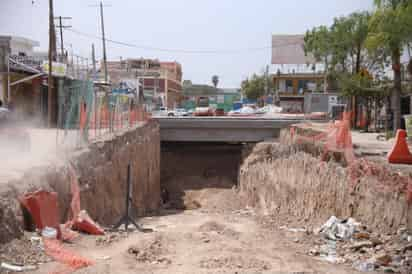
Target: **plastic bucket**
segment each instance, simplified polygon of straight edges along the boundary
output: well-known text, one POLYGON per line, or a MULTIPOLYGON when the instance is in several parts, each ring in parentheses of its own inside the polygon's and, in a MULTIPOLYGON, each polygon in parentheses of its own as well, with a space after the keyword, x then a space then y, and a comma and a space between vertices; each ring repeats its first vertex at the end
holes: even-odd
POLYGON ((408 139, 412 139, 412 115, 404 115, 405 122, 405 126, 407 133, 408 139))

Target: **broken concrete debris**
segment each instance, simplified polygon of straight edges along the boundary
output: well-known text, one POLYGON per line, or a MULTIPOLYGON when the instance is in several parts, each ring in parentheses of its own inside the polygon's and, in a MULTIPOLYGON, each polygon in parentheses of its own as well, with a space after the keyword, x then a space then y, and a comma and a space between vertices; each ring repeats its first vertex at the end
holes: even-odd
POLYGON ((399 231, 397 235, 380 235, 369 231, 360 223, 353 219, 342 220, 332 215, 328 221, 315 231, 315 235, 321 236, 322 244, 309 250, 309 255, 314 256, 318 256, 325 261, 338 264, 342 263, 346 263, 350 265, 358 271, 367 272, 378 270, 387 273, 412 273, 412 244, 408 244, 408 237, 405 236, 406 230, 399 231))
POLYGON ((341 240, 346 240, 352 237, 356 229, 356 228, 360 226, 360 223, 356 222, 353 218, 350 218, 346 220, 341 220, 333 216, 329 218, 329 220, 321 227, 316 232, 315 230, 315 234, 319 234, 320 233, 326 237, 327 239, 334 240, 343 239, 341 240))

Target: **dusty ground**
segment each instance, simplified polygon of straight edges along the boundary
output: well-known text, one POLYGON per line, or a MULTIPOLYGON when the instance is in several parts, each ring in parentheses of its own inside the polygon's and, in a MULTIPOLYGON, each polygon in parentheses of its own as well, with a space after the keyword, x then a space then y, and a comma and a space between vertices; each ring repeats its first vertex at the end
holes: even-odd
MULTIPOLYGON (((123 233, 114 233, 101 237, 87 236, 83 235, 76 243, 67 247, 86 257, 95 261, 95 265, 91 267, 77 271, 76 273, 227 273, 293 273, 297 272, 312 273, 358 273, 349 267, 340 265, 334 265, 306 255, 311 246, 304 233, 298 234, 262 226, 252 211, 248 210, 235 210, 229 206, 229 210, 214 211, 213 201, 218 205, 224 197, 231 199, 235 194, 231 189, 219 190, 215 189, 210 191, 215 193, 219 199, 211 198, 207 207, 195 210, 181 211, 164 211, 162 216, 146 218, 139 220, 145 227, 155 229, 152 233, 131 232, 127 235, 123 233)), ((43 264, 39 270, 32 273, 49 273, 60 267, 54 262, 43 264)))

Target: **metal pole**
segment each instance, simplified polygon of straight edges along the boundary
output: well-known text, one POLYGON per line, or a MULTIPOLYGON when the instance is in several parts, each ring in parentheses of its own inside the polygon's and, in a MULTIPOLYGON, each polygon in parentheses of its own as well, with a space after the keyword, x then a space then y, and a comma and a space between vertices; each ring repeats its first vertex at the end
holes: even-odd
MULTIPOLYGON (((128 216, 129 217, 129 213, 130 205, 129 205, 131 197, 131 167, 130 162, 127 167, 127 184, 126 201, 126 216, 128 216)), ((125 224, 125 229, 127 232, 129 223, 129 218, 127 218, 126 217, 125 224)))
POLYGON ((53 85, 52 70, 53 53, 54 47, 53 48, 54 38, 54 34, 53 36, 54 30, 54 26, 53 5, 53 0, 49 0, 49 39, 48 66, 49 71, 48 76, 48 127, 52 127, 53 119, 53 109, 52 111, 53 105, 53 100, 52 89, 53 85))
POLYGON ((106 47, 106 43, 104 25, 104 20, 103 9, 103 5, 102 1, 100 1, 100 5, 101 21, 102 34, 103 52, 104 72, 104 78, 106 83, 108 82, 107 67, 107 62, 106 47))
POLYGON ((8 85, 7 94, 7 105, 11 100, 11 88, 10 81, 11 83, 10 78, 10 60, 8 56, 7 61, 7 87, 8 85))
POLYGON ((60 29, 60 33, 61 47, 61 62, 65 61, 64 60, 63 57, 64 59, 64 51, 63 36, 63 29, 62 20, 62 16, 59 16, 60 29))
POLYGON ((97 70, 96 67, 95 52, 95 48, 93 43, 92 46, 92 54, 93 70, 93 76, 95 79, 97 70))

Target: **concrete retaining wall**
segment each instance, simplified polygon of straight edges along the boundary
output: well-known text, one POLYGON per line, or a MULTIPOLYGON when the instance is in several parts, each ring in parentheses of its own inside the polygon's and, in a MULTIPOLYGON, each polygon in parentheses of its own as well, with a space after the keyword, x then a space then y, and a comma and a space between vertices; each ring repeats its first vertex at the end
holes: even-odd
MULTIPOLYGON (((70 158, 78 176, 81 192, 81 207, 89 212, 90 216, 99 223, 107 226, 115 224, 124 212, 125 206, 127 163, 131 163, 132 169, 132 188, 134 216, 146 215, 157 210, 160 203, 160 143, 159 128, 157 122, 149 122, 142 127, 126 132, 119 136, 92 144, 86 150, 78 152, 70 158)), ((21 209, 17 198, 27 192, 43 189, 56 191, 59 196, 59 208, 62 222, 67 220, 71 200, 69 172, 67 164, 57 164, 52 166, 46 166, 29 170, 19 179, 0 186, 0 243, 7 242, 12 239, 21 236, 23 231, 23 218, 21 209)))

